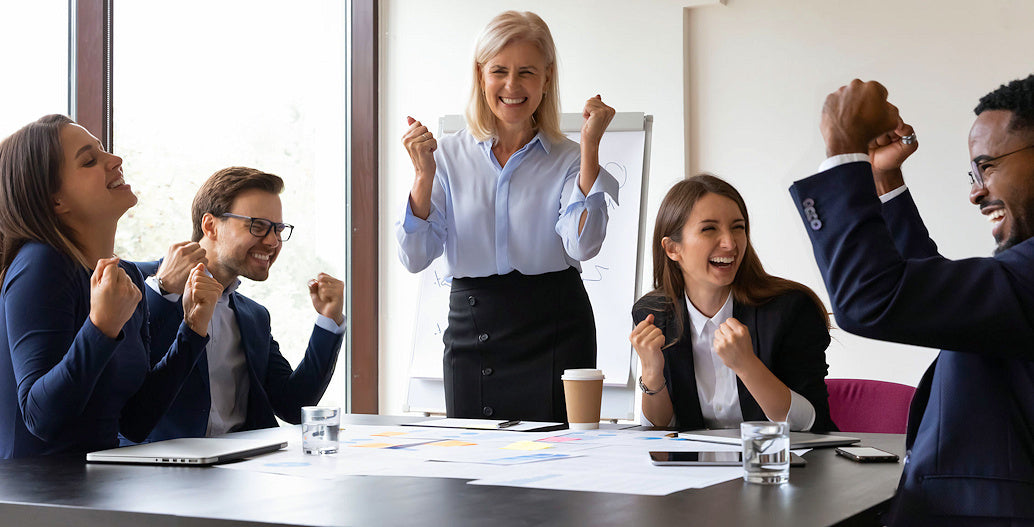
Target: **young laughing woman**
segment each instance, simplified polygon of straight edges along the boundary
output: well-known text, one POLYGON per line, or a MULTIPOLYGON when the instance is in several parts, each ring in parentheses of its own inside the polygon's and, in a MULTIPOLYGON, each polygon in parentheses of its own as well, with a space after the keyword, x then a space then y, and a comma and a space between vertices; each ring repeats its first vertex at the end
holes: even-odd
POLYGON ((657 216, 653 240, 654 290, 638 300, 633 308, 634 330, 629 338, 642 363, 643 416, 649 423, 683 429, 736 427, 742 421, 760 420, 787 421, 792 430, 822 432, 836 429, 829 415, 828 395, 824 380, 827 370, 824 352, 830 342, 828 314, 818 297, 806 286, 766 274, 749 240, 749 218, 741 195, 730 185, 717 177, 701 175, 677 183, 665 196, 657 216))
POLYGON ((0 143, 0 401, 0 458, 15 458, 104 449, 117 446, 120 432, 133 441, 142 441, 167 408, 207 342, 207 326, 222 287, 198 265, 191 273, 183 300, 186 314, 175 341, 163 359, 152 366, 148 352, 148 329, 142 278, 134 265, 112 256, 118 219, 138 200, 122 177, 122 159, 105 151, 97 138, 63 115, 48 115, 20 129, 0 143))

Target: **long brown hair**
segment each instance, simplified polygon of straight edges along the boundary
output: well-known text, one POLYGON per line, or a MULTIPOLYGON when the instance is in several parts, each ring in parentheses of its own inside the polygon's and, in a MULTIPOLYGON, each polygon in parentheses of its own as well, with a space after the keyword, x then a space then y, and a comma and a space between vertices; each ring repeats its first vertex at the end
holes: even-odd
POLYGON ((73 241, 73 232, 57 218, 53 204, 53 196, 61 187, 60 171, 64 162, 64 154, 60 139, 61 128, 75 122, 67 116, 52 113, 26 125, 0 142, 0 280, 4 275, 22 246, 29 241, 38 241, 50 245, 87 268, 91 268, 81 250, 73 241))
POLYGON ((663 297, 665 309, 669 306, 674 309, 677 332, 681 336, 683 315, 679 299, 685 294, 686 286, 679 263, 668 258, 661 241, 666 237, 675 242, 681 243, 683 229, 696 202, 708 193, 728 198, 735 202, 744 219, 747 242, 740 265, 731 287, 734 300, 745 305, 757 306, 785 293, 794 290, 803 292, 811 298, 829 329, 830 325, 829 315, 820 298, 808 287, 800 283, 770 275, 764 269, 750 241, 750 223, 745 203, 742 197, 734 187, 720 178, 706 174, 701 174, 676 183, 668 192, 661 203, 656 219, 652 243, 653 261, 653 290, 648 295, 663 297))

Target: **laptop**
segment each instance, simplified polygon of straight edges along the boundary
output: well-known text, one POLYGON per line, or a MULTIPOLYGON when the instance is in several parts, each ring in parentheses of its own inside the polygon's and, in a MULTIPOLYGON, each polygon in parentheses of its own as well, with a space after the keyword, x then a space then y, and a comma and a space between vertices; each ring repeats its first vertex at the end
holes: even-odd
MULTIPOLYGON (((860 438, 823 434, 819 434, 804 432, 790 432, 790 449, 796 449, 839 446, 848 445, 860 442, 860 438)), ((736 445, 741 445, 741 437, 739 428, 731 429, 706 429, 678 432, 677 437, 691 440, 736 445)))
POLYGON ((201 466, 227 462, 279 450, 287 446, 287 441, 225 438, 180 438, 168 440, 91 452, 85 457, 88 462, 130 463, 143 464, 168 464, 201 466))

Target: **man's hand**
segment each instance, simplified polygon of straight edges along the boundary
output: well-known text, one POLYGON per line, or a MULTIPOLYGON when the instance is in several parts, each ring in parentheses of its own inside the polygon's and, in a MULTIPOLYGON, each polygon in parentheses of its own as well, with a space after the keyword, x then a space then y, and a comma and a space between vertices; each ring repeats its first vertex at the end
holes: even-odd
POLYGON ((919 146, 918 141, 914 139, 914 130, 912 126, 899 119, 898 126, 893 130, 880 135, 870 143, 868 152, 872 164, 874 180, 878 193, 882 195, 904 185, 903 175, 901 169, 903 162, 917 150, 919 146), (905 136, 913 136, 913 141, 906 143, 900 140, 905 136))
POLYGON ((193 268, 200 263, 207 265, 206 251, 196 242, 180 242, 170 246, 167 255, 160 265, 156 275, 162 288, 168 293, 183 294, 187 278, 193 268))
POLYGON ((192 330, 200 336, 206 336, 208 327, 214 312, 215 307, 224 288, 219 282, 210 276, 204 264, 199 263, 190 270, 183 292, 182 301, 184 312, 184 319, 192 330))
POLYGON ((848 85, 842 87, 827 97, 823 107, 820 127, 826 144, 826 153, 828 157, 851 153, 865 153, 869 151, 869 145, 881 135, 894 130, 900 121, 898 109, 887 101, 887 90, 879 83, 874 81, 864 82, 854 78, 848 85))
POLYGON ((344 285, 342 281, 324 273, 319 273, 318 277, 308 282, 309 291, 314 308, 318 313, 331 319, 340 326, 344 321, 343 309, 344 305, 344 285))

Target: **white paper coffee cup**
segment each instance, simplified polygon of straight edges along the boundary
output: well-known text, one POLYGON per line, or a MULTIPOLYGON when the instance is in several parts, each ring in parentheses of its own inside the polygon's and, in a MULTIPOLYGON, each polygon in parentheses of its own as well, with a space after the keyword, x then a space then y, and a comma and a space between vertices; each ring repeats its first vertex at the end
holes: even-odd
POLYGON ((564 388, 569 428, 575 430, 597 429, 599 425, 604 375, 601 369, 569 369, 564 371, 562 378, 564 388))

